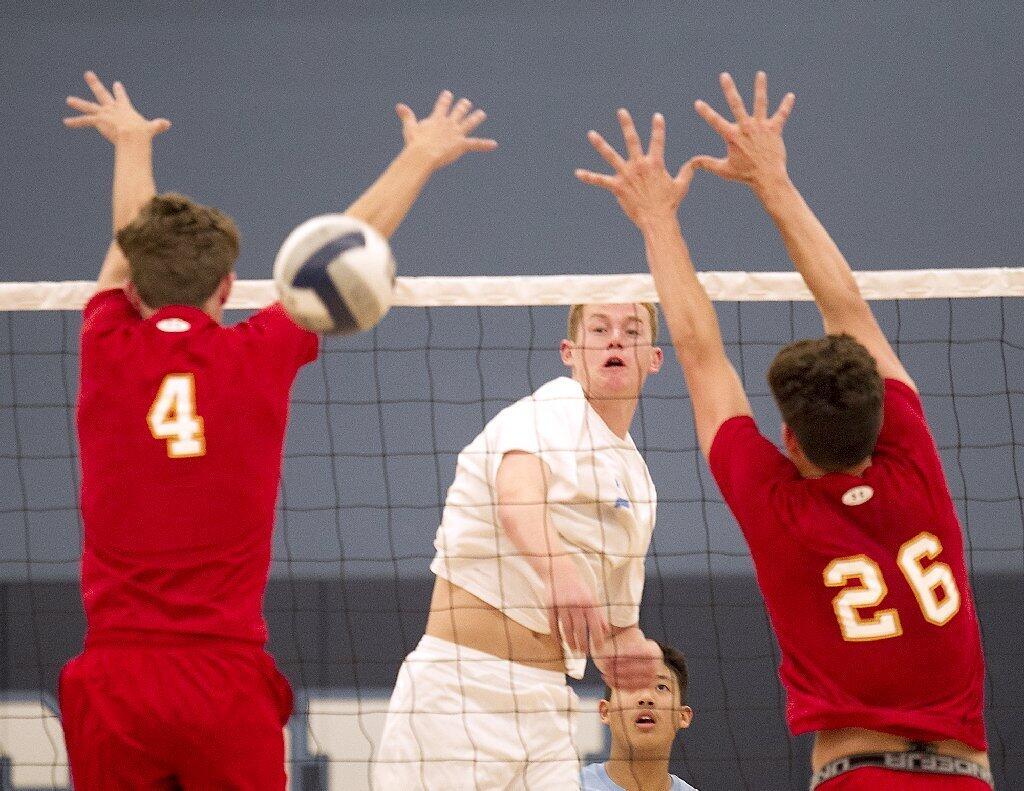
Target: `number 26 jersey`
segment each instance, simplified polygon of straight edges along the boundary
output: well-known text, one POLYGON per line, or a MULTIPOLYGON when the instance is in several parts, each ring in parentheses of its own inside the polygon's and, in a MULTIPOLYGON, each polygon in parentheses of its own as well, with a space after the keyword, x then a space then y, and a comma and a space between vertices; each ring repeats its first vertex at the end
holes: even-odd
POLYGON ((787 693, 787 718, 792 733, 847 727, 869 728, 919 741, 958 739, 979 750, 987 748, 983 712, 984 663, 976 614, 965 563, 962 534, 940 460, 917 393, 901 381, 885 381, 884 419, 871 464, 861 476, 832 473, 816 479, 803 479, 792 462, 761 434, 750 416, 732 418, 719 427, 709 455, 710 468, 750 547, 759 585, 781 649, 780 677, 787 693))
POLYGON ((267 635, 261 608, 270 565, 271 538, 291 386, 300 367, 317 357, 318 337, 297 327, 276 303, 233 327, 223 327, 196 307, 168 305, 144 320, 119 288, 95 294, 83 312, 77 422, 82 473, 81 504, 83 521, 82 590, 89 644, 142 639, 209 637, 264 643, 267 635))

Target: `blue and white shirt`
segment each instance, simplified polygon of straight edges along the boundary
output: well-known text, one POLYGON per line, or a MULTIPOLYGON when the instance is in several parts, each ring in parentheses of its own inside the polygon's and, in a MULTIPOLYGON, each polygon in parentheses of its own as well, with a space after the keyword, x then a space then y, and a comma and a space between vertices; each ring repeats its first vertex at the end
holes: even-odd
MULTIPOLYGON (((615 783, 609 776, 605 767, 605 763, 595 763, 587 766, 583 769, 580 779, 581 791, 623 791, 622 787, 615 783)), ((670 775, 671 781, 671 791, 698 791, 693 787, 674 775, 670 775)))

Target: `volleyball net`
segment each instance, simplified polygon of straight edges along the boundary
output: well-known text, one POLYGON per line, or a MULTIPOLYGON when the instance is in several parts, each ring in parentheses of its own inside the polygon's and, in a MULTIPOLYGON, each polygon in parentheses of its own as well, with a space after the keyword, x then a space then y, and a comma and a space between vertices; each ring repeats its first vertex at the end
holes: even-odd
MULTIPOLYGON (((557 349, 565 333, 566 304, 657 300, 648 275, 551 277, 398 278, 395 309, 374 332, 347 338, 324 338, 320 360, 301 371, 293 393, 266 608, 273 653, 296 690, 296 710, 287 732, 292 791, 370 789, 370 767, 398 666, 422 635, 430 598, 432 545, 458 454, 497 412, 564 372, 557 349)), ((962 523, 988 663, 987 713, 996 783, 1024 775, 1024 623, 1019 615, 1024 603, 1024 269, 858 272, 863 292, 920 389, 962 523)), ((63 663, 80 650, 83 627, 78 582, 81 531, 74 419, 80 311, 95 286, 73 283, 0 283, 0 788, 66 788, 69 784, 55 701, 56 678, 63 663)), ((809 742, 787 738, 777 654, 742 536, 722 500, 696 445, 688 396, 665 333, 661 336, 670 363, 647 383, 631 432, 658 488, 658 518, 649 554, 641 624, 647 634, 681 649, 688 658, 694 722, 678 741, 671 769, 699 789, 804 789, 807 782, 809 742)), ((779 421, 763 374, 781 344, 822 333, 820 319, 801 278, 793 273, 719 272, 700 275, 715 302, 729 354, 740 371, 763 432, 777 436, 779 421)), ((584 701, 578 745, 586 755, 602 759, 608 739, 593 710, 601 682, 591 669, 578 689, 584 701)), ((237 282, 225 322, 231 323, 276 298, 270 281, 237 282)))

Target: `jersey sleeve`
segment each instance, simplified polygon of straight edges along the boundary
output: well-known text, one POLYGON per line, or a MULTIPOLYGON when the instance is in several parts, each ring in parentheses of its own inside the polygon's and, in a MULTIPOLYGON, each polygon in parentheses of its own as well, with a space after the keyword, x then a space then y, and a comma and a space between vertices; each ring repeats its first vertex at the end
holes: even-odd
POLYGON ((722 424, 715 436, 708 457, 709 466, 727 504, 745 533, 754 525, 764 521, 758 518, 771 498, 773 490, 779 485, 800 478, 799 473, 791 461, 770 441, 762 435, 752 417, 744 415, 731 418, 722 424))
POLYGON ((574 405, 559 401, 535 400, 531 397, 523 400, 502 411, 488 425, 486 430, 487 450, 491 460, 489 475, 491 487, 496 486, 497 470, 505 454, 516 451, 534 454, 546 463, 553 475, 549 484, 549 497, 559 499, 559 491, 575 488, 578 475, 576 455, 577 445, 572 428, 576 421, 573 419, 574 405))
POLYGON ((883 473, 902 478, 904 486, 913 486, 927 492, 934 505, 941 509, 947 509, 949 493, 941 458, 926 420, 922 403, 918 394, 909 386, 898 380, 888 379, 885 383, 883 422, 873 455, 873 464, 883 473))
POLYGON ((258 345, 261 352, 267 359, 284 366, 294 372, 306 364, 315 360, 319 351, 319 337, 314 333, 300 328, 293 322, 279 302, 276 302, 254 314, 248 319, 235 326, 234 330, 243 337, 258 345))
POLYGON ((100 291, 92 296, 83 310, 81 333, 81 365, 83 372, 110 354, 116 354, 110 348, 117 338, 130 331, 142 323, 142 317, 128 299, 124 290, 119 288, 100 291))
POLYGON ((97 340, 117 330, 136 325, 142 320, 140 315, 130 302, 124 290, 120 288, 99 291, 91 297, 83 310, 81 334, 83 342, 97 340))
POLYGON ((893 379, 886 379, 885 384, 883 422, 876 444, 876 452, 900 454, 934 449, 934 442, 925 418, 923 406, 919 396, 913 389, 903 382, 893 379))

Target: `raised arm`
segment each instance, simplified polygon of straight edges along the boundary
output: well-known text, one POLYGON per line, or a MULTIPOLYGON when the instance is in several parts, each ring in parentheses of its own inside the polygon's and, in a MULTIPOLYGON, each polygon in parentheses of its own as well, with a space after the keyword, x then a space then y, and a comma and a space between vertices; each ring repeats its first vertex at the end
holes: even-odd
POLYGON ((439 96, 431 113, 419 120, 406 104, 397 104, 396 111, 402 124, 405 146, 380 177, 344 212, 368 223, 386 237, 390 237, 405 217, 432 174, 470 151, 490 151, 498 146, 495 140, 470 137, 471 133, 487 118, 482 109, 471 111, 472 103, 465 97, 452 104, 453 96, 450 91, 444 91, 439 96))
MULTIPOLYGON (((82 114, 63 121, 70 128, 93 127, 115 147, 112 199, 112 229, 114 236, 134 218, 145 203, 157 194, 152 163, 152 139, 171 127, 170 121, 163 119, 146 120, 133 106, 122 84, 115 82, 111 93, 93 71, 85 72, 85 80, 93 94, 95 102, 73 96, 67 98, 67 105, 82 114)), ((97 281, 97 290, 123 287, 129 280, 128 263, 116 242, 112 240, 97 281)))
POLYGON ((648 261, 670 333, 690 392, 699 444, 706 456, 720 425, 732 416, 751 414, 750 406, 737 373, 726 355, 714 307, 698 279, 677 219, 678 208, 688 190, 694 171, 691 163, 685 164, 674 177, 667 172, 664 161, 665 122, 661 114, 654 115, 649 150, 645 155, 631 117, 625 109, 619 109, 618 116, 625 140, 628 159, 624 159, 595 131, 589 132, 588 139, 614 171, 612 176, 579 169, 575 174, 583 182, 606 189, 617 198, 622 209, 639 230, 644 240, 648 261))
POLYGON ((755 82, 753 114, 749 114, 731 76, 724 72, 719 80, 735 120, 729 123, 705 102, 695 102, 696 110, 726 142, 727 152, 725 158, 695 157, 694 164, 727 179, 746 183, 759 199, 780 232, 790 257, 815 298, 827 333, 846 333, 854 337, 872 353, 882 376, 901 380, 913 387, 913 383, 879 326, 870 307, 861 294, 849 265, 832 239, 789 178, 782 130, 796 99, 791 92, 784 97, 774 115, 768 117, 767 78, 764 72, 758 72, 755 82))

